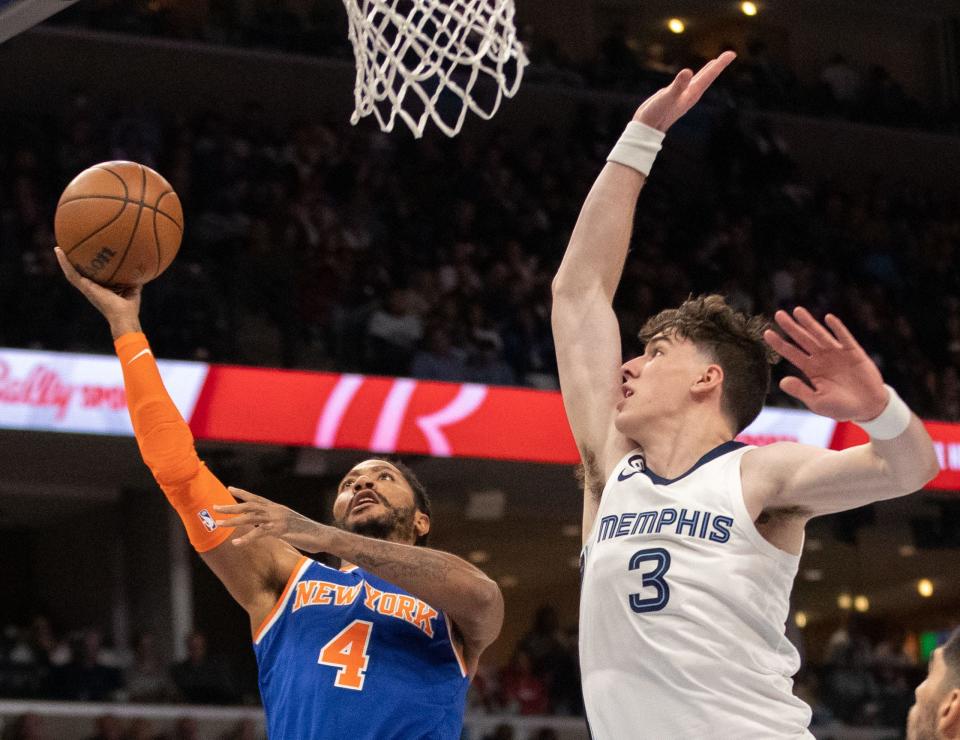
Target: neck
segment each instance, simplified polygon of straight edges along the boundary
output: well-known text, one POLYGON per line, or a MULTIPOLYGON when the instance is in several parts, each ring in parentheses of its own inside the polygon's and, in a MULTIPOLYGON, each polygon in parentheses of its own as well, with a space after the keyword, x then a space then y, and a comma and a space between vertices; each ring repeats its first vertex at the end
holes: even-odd
POLYGON ((701 413, 672 417, 663 417, 644 424, 643 433, 630 437, 642 447, 647 468, 663 478, 672 479, 684 474, 704 455, 719 445, 732 440, 734 436, 727 422, 720 416, 713 414, 706 417, 701 413))

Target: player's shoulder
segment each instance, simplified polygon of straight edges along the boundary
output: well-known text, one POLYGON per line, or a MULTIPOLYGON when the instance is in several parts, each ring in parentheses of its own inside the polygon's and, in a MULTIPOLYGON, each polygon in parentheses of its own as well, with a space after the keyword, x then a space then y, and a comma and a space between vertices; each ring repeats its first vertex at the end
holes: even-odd
POLYGON ((788 441, 779 441, 767 445, 751 448, 744 453, 741 465, 741 474, 744 479, 759 477, 767 478, 774 482, 786 478, 801 465, 825 454, 829 454, 829 450, 806 444, 788 441))

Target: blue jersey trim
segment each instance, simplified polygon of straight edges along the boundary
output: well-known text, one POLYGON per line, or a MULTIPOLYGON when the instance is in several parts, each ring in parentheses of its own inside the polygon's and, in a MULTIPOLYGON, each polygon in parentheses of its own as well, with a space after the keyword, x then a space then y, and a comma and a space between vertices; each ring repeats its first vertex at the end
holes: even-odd
POLYGON ((723 455, 746 446, 745 443, 739 442, 735 440, 731 440, 715 447, 700 458, 691 468, 681 475, 676 478, 670 479, 665 478, 655 473, 646 466, 644 466, 642 471, 654 483, 660 485, 670 485, 688 476, 700 467, 723 455))

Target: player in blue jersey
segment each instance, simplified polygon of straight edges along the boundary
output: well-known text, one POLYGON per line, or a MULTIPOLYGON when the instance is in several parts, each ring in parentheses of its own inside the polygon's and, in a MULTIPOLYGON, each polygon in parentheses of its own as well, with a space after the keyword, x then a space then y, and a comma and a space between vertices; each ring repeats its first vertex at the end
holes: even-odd
POLYGON ((423 547, 431 527, 429 500, 413 474, 403 464, 371 458, 353 467, 342 481, 334 505, 335 527, 325 527, 247 492, 235 491, 240 504, 198 458, 190 430, 168 395, 139 322, 140 288, 114 292, 80 276, 58 247, 56 255, 66 276, 107 319, 122 366, 130 416, 142 457, 185 526, 192 545, 249 615, 270 737, 276 740, 423 738, 453 740, 460 738, 467 687, 484 649, 498 636, 503 621, 503 600, 498 586, 474 566, 452 555, 423 547), (340 558, 344 566, 337 570, 302 556, 295 546, 310 552, 325 552, 340 558))

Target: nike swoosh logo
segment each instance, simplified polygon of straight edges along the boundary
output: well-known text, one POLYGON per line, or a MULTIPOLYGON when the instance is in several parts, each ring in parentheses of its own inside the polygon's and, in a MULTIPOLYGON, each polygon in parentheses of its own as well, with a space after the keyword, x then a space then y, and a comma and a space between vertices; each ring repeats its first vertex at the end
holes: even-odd
POLYGON ((152 355, 150 348, 145 348, 139 352, 129 360, 126 364, 129 365, 142 356, 147 355, 152 355))
POLYGON ((641 471, 634 470, 626 474, 625 475, 625 471, 620 471, 618 474, 618 481, 622 482, 640 473, 641 471))

